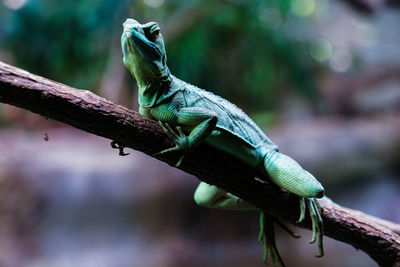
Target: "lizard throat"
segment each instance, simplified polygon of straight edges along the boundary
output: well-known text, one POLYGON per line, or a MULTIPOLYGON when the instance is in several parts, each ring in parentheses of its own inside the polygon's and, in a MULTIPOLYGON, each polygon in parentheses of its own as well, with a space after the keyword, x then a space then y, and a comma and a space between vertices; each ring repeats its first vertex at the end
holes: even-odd
POLYGON ((146 108, 152 107, 161 102, 169 95, 170 90, 173 77, 170 73, 167 67, 166 67, 165 71, 163 71, 161 76, 139 86, 139 91, 138 98, 140 106, 146 108))

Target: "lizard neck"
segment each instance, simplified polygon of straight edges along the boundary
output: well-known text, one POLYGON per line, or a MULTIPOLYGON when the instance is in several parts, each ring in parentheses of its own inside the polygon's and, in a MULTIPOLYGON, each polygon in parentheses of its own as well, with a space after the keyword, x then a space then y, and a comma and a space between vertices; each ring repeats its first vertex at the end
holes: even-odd
POLYGON ((172 82, 174 77, 171 74, 168 68, 166 68, 162 71, 161 75, 148 81, 144 82, 138 82, 139 91, 138 98, 140 106, 145 107, 151 107, 155 105, 163 95, 167 94, 171 87, 172 82))

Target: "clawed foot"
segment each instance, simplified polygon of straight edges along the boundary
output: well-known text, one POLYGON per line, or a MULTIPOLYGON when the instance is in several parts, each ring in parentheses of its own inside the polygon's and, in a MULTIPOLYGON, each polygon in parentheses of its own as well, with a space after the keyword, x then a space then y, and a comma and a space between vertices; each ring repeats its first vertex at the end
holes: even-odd
MULTIPOLYGON (((268 255, 271 257, 272 263, 274 267, 279 265, 283 267, 285 266, 279 253, 276 247, 275 241, 274 224, 274 219, 266 214, 262 211, 260 213, 260 231, 258 239, 259 243, 264 245, 264 250, 263 259, 264 263, 267 263, 268 255)), ((284 226, 284 229, 288 231, 293 236, 295 236, 294 233, 284 226)), ((284 224, 278 223, 281 227, 284 224)))
MULTIPOLYGON (((273 223, 276 222, 281 228, 287 232, 293 237, 297 238, 301 237, 294 233, 281 222, 267 215, 261 211, 260 214, 260 231, 259 235, 258 240, 260 244, 264 244, 264 252, 263 259, 266 264, 268 256, 270 256, 274 267, 279 265, 284 266, 284 264, 278 251, 275 244, 274 227, 273 223)), ((315 198, 300 198, 300 215, 298 223, 302 222, 305 218, 305 213, 307 208, 308 208, 312 224, 312 238, 309 243, 314 243, 317 241, 319 253, 315 257, 321 257, 324 255, 323 244, 323 225, 321 216, 320 211, 323 207, 315 198)))
POLYGON ((180 152, 184 154, 179 158, 179 159, 176 165, 174 166, 179 167, 181 164, 183 159, 186 154, 186 153, 190 151, 189 139, 188 138, 184 133, 181 127, 176 125, 175 130, 168 124, 169 123, 159 121, 159 123, 162 128, 169 138, 171 138, 174 142, 176 144, 175 147, 169 148, 153 154, 153 156, 159 155, 167 153, 175 152, 179 151, 180 152))
POLYGON ((115 141, 112 141, 110 145, 111 145, 111 147, 115 149, 119 149, 119 155, 121 156, 125 156, 131 154, 129 153, 125 153, 124 150, 125 146, 115 141))
POLYGON ((300 216, 298 221, 297 222, 299 223, 303 221, 305 217, 305 211, 307 206, 308 209, 312 224, 312 238, 309 243, 314 243, 317 241, 319 253, 315 256, 317 257, 321 257, 324 255, 323 244, 323 223, 322 218, 320 214, 320 209, 322 209, 322 207, 320 203, 314 198, 300 198, 300 216))

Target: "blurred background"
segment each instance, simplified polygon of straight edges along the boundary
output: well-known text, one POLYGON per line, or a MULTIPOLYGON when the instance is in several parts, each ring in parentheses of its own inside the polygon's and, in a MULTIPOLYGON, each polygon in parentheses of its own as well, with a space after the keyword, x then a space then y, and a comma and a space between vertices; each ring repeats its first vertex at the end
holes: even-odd
MULTIPOLYGON (((329 196, 338 203, 394 222, 400 223, 400 48, 400 11, 397 7, 398 1, 336 0, 170 0, 96 0, 76 1, 0 0, 0 60, 73 87, 88 89, 112 101, 137 110, 137 89, 135 79, 123 68, 120 44, 121 25, 128 16, 142 22, 159 21, 166 43, 169 68, 175 76, 229 99, 247 112, 285 153, 296 159, 323 183, 329 196)), ((107 140, 8 105, 0 104, 0 266, 118 266, 262 266, 262 246, 257 244, 258 214, 251 212, 234 212, 209 210, 195 206, 192 196, 198 182, 196 178, 136 151, 125 157, 119 157, 107 140)), ((367 255, 346 244, 325 237, 325 257, 316 259, 317 247, 309 244, 310 231, 293 229, 303 236, 297 241, 278 230, 278 247, 287 266, 377 266, 367 255)))

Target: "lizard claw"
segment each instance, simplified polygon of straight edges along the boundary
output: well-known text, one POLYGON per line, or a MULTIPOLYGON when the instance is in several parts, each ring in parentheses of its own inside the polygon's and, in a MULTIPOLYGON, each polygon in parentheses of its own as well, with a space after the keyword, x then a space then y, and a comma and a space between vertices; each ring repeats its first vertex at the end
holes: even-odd
POLYGON ((169 138, 173 140, 175 143, 175 147, 169 148, 168 148, 152 155, 157 156, 168 153, 175 152, 182 152, 183 154, 179 159, 175 166, 178 167, 180 166, 186 153, 191 150, 190 149, 189 142, 188 138, 184 133, 181 127, 177 125, 175 129, 173 129, 170 124, 165 122, 159 121, 159 123, 162 128, 169 138))
POLYGON ((263 257, 264 263, 267 263, 268 256, 270 257, 272 262, 273 266, 278 266, 278 264, 281 266, 285 266, 279 253, 276 246, 275 241, 274 227, 273 222, 274 224, 274 219, 271 217, 267 215, 262 211, 260 213, 260 233, 258 239, 259 243, 264 245, 264 253, 263 257))
POLYGON ((312 238, 309 243, 315 243, 317 240, 318 249, 319 253, 315 257, 321 257, 324 255, 323 242, 323 223, 322 218, 320 213, 320 209, 322 209, 322 205, 314 198, 300 198, 300 216, 297 222, 299 223, 303 221, 305 217, 305 211, 307 206, 311 220, 312 226, 312 238))
POLYGON ((179 167, 181 164, 183 160, 185 155, 182 155, 176 164, 175 167, 179 167))
POLYGON ((119 149, 119 155, 121 156, 125 156, 131 154, 129 153, 125 153, 124 150, 125 146, 115 141, 112 141, 110 144, 113 149, 119 149))

